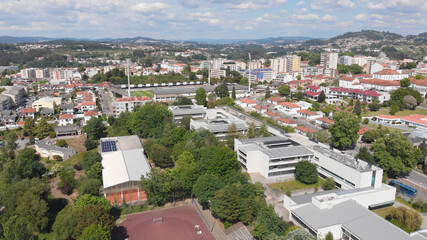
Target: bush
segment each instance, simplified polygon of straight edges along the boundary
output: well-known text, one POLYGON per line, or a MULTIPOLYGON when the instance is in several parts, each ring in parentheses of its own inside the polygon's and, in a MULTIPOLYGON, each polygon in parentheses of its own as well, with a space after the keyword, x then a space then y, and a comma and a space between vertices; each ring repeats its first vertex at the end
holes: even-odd
POLYGON ((412 205, 414 209, 416 209, 424 213, 425 212, 427 212, 427 203, 422 201, 420 198, 419 200, 412 205))
POLYGON ((403 207, 398 207, 393 209, 390 212, 385 218, 394 224, 399 226, 406 231, 408 231, 400 226, 401 225, 402 225, 408 229, 410 230, 410 232, 420 229, 422 222, 422 218, 419 212, 412 210, 402 206, 403 207), (396 223, 392 221, 395 219, 396 223))
POLYGON ((369 119, 367 118, 366 117, 363 121, 364 124, 368 124, 369 123, 369 119))
POLYGON ((56 141, 56 145, 60 147, 67 147, 68 145, 66 141, 62 139, 60 139, 56 141))
POLYGON ((87 151, 89 151, 98 147, 98 142, 97 140, 87 139, 84 144, 85 148, 86 146, 87 151))
POLYGON ((54 160, 59 161, 63 161, 63 158, 59 155, 55 155, 53 156, 54 160))
POLYGON ((302 161, 301 161, 296 164, 296 168, 295 175, 297 180, 303 183, 308 184, 313 184, 317 183, 318 179, 318 174, 316 165, 306 160, 302 161))
POLYGON ((335 188, 335 182, 333 178, 326 178, 324 183, 322 187, 325 190, 331 190, 335 188))
POLYGON ((50 131, 49 136, 51 139, 53 138, 56 138, 57 134, 56 136, 56 132, 51 132, 50 131))

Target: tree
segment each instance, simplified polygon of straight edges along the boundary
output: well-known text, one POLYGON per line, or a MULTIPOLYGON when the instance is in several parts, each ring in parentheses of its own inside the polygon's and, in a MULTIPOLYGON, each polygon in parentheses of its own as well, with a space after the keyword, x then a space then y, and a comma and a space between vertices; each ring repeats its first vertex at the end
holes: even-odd
POLYGON ((198 199, 199 203, 205 208, 207 208, 209 204, 209 200, 213 200, 215 194, 218 190, 222 188, 222 180, 218 176, 211 174, 204 174, 199 177, 193 187, 193 192, 198 199))
POLYGON ((392 116, 393 115, 399 111, 400 110, 398 105, 396 103, 392 103, 391 107, 390 105, 390 110, 389 112, 392 116))
POLYGON ((373 163, 373 158, 372 154, 371 154, 366 146, 362 146, 364 147, 360 148, 359 152, 355 157, 359 159, 361 159, 369 163, 373 163))
POLYGON ((87 151, 89 151, 97 148, 98 146, 98 141, 96 140, 92 140, 94 139, 87 138, 85 142, 84 141, 84 145, 87 151))
POLYGON ((163 168, 172 167, 174 163, 173 164, 173 160, 171 158, 170 150, 166 148, 167 147, 157 144, 155 144, 148 153, 148 155, 152 161, 156 164, 156 166, 163 168))
POLYGON ((377 102, 373 102, 368 105, 368 106, 371 112, 372 111, 378 111, 380 108, 381 107, 379 103, 377 102))
POLYGON ((92 166, 98 162, 101 162, 102 158, 100 154, 96 150, 92 150, 92 151, 85 152, 83 158, 82 164, 82 168, 87 171, 91 169, 92 166))
POLYGON ((100 181, 101 183, 102 179, 102 171, 103 167, 101 162, 95 162, 86 172, 86 176, 92 179, 96 179, 100 181))
POLYGON ((143 106, 136 109, 134 113, 130 116, 127 124, 129 129, 134 133, 141 137, 147 138, 154 137, 160 137, 163 133, 165 126, 167 122, 172 122, 172 114, 165 105, 152 103, 148 103, 143 106))
POLYGON ((308 184, 312 184, 317 183, 318 179, 318 174, 316 165, 306 160, 305 160, 298 162, 295 167, 295 176, 297 180, 303 183, 308 184))
POLYGON ((422 98, 420 93, 417 91, 409 87, 406 88, 400 88, 392 92, 390 100, 391 105, 396 104, 398 107, 398 109, 402 109, 406 107, 404 100, 404 97, 408 95, 409 95, 413 96, 416 100, 418 106, 422 101, 422 98))
POLYGON ((198 79, 197 78, 196 73, 192 72, 189 74, 189 79, 190 81, 194 81, 198 79))
POLYGON ((216 105, 219 106, 234 106, 235 104, 235 102, 233 98, 229 97, 226 97, 222 98, 216 101, 216 105))
POLYGON ((322 187, 325 191, 327 190, 331 190, 335 188, 335 182, 333 178, 326 178, 324 184, 323 183, 322 187))
POLYGON ((265 99, 267 99, 271 97, 271 92, 269 86, 268 86, 265 93, 265 99))
POLYGON ((334 236, 333 236, 332 232, 328 232, 326 236, 325 235, 325 240, 334 240, 334 236))
POLYGON ((327 142, 331 135, 330 134, 328 130, 325 129, 323 130, 318 131, 313 134, 314 139, 315 139, 320 142, 325 143, 327 142))
POLYGON ((76 187, 77 182, 76 181, 74 178, 74 174, 73 170, 67 170, 69 171, 64 171, 59 173, 60 178, 60 182, 58 184, 58 189, 60 189, 63 194, 65 194, 70 195, 75 187, 76 187))
POLYGON ((425 78, 423 75, 419 74, 418 73, 415 77, 415 79, 420 80, 424 80, 425 78))
POLYGON ((111 238, 111 233, 107 230, 100 224, 92 224, 90 225, 84 229, 81 235, 78 239, 81 240, 91 239, 102 240, 110 240, 111 238))
POLYGON ((307 231, 304 229, 297 229, 288 233, 287 238, 287 240, 314 240, 317 239, 307 231))
POLYGON ((285 96, 289 96, 291 92, 291 90, 289 86, 285 84, 282 84, 279 88, 278 90, 280 95, 285 96))
POLYGON ((150 173, 148 173, 148 176, 141 176, 140 186, 147 194, 147 199, 148 203, 153 204, 157 206, 162 206, 167 202, 170 197, 171 193, 170 181, 168 175, 164 172, 157 168, 152 168, 150 173))
POLYGON ((419 149, 420 149, 422 154, 420 160, 419 159, 418 163, 423 165, 424 167, 426 164, 427 150, 427 146, 426 139, 423 139, 422 143, 420 144, 419 149))
POLYGON ((330 126, 329 130, 331 135, 332 144, 336 147, 340 149, 344 149, 356 143, 357 139, 359 137, 357 133, 360 127, 359 122, 360 124, 360 119, 355 115, 351 113, 342 111, 334 114, 334 125, 330 126))
POLYGON ((417 102, 415 98, 416 97, 410 96, 412 95, 408 95, 406 96, 405 96, 403 100, 404 100, 406 107, 407 108, 413 110, 417 106, 417 102))
POLYGON ((257 129, 255 123, 251 122, 252 123, 249 123, 247 134, 248 139, 249 138, 253 138, 257 137, 257 131, 256 131, 257 129))
POLYGON ((372 144, 372 149, 374 153, 374 163, 378 164, 382 168, 387 172, 389 176, 396 176, 402 174, 409 173, 415 167, 422 155, 421 150, 413 147, 411 142, 403 135, 400 133, 391 133, 379 139, 372 144))
POLYGON ((215 94, 220 98, 227 97, 229 97, 229 94, 227 85, 224 83, 218 86, 214 89, 215 94))
POLYGON ((84 128, 85 131, 87 135, 87 138, 93 140, 98 140, 103 137, 104 137, 104 126, 101 118, 91 118, 87 123, 87 124, 84 128))
POLYGON ((172 185, 177 185, 173 183, 179 181, 179 184, 184 191, 184 196, 190 196, 192 189, 194 184, 197 179, 196 169, 196 165, 194 157, 190 152, 186 151, 185 151, 180 155, 179 155, 175 163, 175 167, 172 171, 172 185))
POLYGON ((63 139, 60 139, 56 141, 56 145, 60 147, 68 147, 68 146, 67 142, 63 139))
POLYGON ((39 178, 47 171, 43 164, 39 162, 40 158, 40 155, 36 153, 35 149, 25 148, 19 152, 15 158, 10 158, 3 166, 3 177, 2 175, 4 181, 9 182, 21 180, 27 178, 29 179, 34 178, 39 178))
MULTIPOLYGON (((101 206, 95 205, 90 205, 79 212, 78 221, 76 226, 76 230, 74 238, 83 239, 83 234, 88 226, 95 225, 100 225, 102 229, 106 232, 110 233, 114 228, 114 220, 107 209, 101 206)), ((88 233, 92 233, 94 232, 85 233, 89 235, 93 235, 88 233)), ((90 229, 93 230, 95 229, 90 229)), ((100 235, 103 236, 105 235, 100 235)))
POLYGON ((403 88, 409 87, 411 83, 410 84, 410 79, 406 78, 405 78, 401 80, 400 81, 400 86, 403 88))
POLYGON ((360 116, 362 112, 361 104, 359 100, 357 100, 355 104, 353 112, 357 115, 360 116))
POLYGON ((6 221, 3 225, 3 234, 5 238, 5 239, 18 240, 23 239, 34 240, 39 239, 33 234, 33 230, 31 229, 31 225, 29 221, 22 218, 16 215, 6 220, 6 221))
POLYGON ((233 84, 232 93, 232 97, 235 101, 236 97, 236 90, 234 85, 233 84))
POLYGON ((107 211, 110 211, 112 208, 109 201, 103 196, 99 197, 100 196, 95 196, 87 194, 85 194, 80 196, 79 196, 75 202, 75 208, 80 211, 82 211, 88 207, 89 206, 99 206, 103 208, 107 211))
POLYGON ((97 179, 85 177, 80 177, 77 182, 77 190, 79 193, 79 195, 83 195, 87 194, 97 196, 99 195, 99 193, 101 185, 101 181, 97 179))
POLYGON ((234 151, 227 147, 211 146, 207 146, 199 149, 199 153, 198 168, 201 174, 207 173, 211 173, 219 176, 223 176, 228 174, 233 171, 240 170, 240 166, 237 160, 236 153, 235 155, 234 151))
POLYGON ((215 215, 216 215, 223 221, 231 223, 235 223, 239 220, 240 214, 240 209, 241 197, 240 192, 241 184, 231 184, 233 185, 228 185, 223 188, 216 193, 214 199, 215 199, 215 203, 213 207, 213 211, 215 215))
POLYGON ((37 232, 44 231, 48 224, 48 218, 46 217, 48 210, 48 206, 46 201, 40 196, 30 192, 25 192, 21 198, 17 202, 16 211, 20 216, 21 218, 26 220, 30 226, 32 230, 37 232))
POLYGON ((24 136, 34 136, 36 133, 37 127, 34 119, 32 118, 27 118, 26 117, 25 122, 22 132, 24 136))
POLYGON ((186 97, 181 97, 179 98, 171 104, 175 106, 184 105, 193 105, 193 104, 192 100, 186 97))
POLYGON ((366 124, 364 125, 369 124, 369 120, 370 119, 366 118, 364 119, 363 120, 363 124, 366 124))
POLYGON ((13 153, 14 149, 15 151, 17 147, 17 143, 16 142, 18 138, 17 134, 15 132, 11 131, 5 135, 5 140, 6 144, 5 145, 8 150, 13 153))
POLYGON ((49 124, 47 122, 45 118, 43 117, 42 117, 37 126, 36 135, 39 139, 43 139, 47 137, 53 129, 53 127, 49 124))
POLYGON ((295 92, 295 96, 298 100, 302 100, 304 97, 304 96, 303 92, 299 91, 296 93, 295 92))
POLYGON ((207 102, 206 90, 202 87, 196 90, 196 94, 195 99, 197 104, 200 105, 206 106, 207 102))
POLYGON ((226 143, 229 148, 234 149, 234 139, 238 137, 238 133, 237 128, 235 123, 233 123, 228 127, 226 135, 226 143))
POLYGON ((254 225, 254 229, 252 233, 254 237, 258 238, 256 239, 261 239, 271 233, 273 233, 279 236, 280 236, 284 235, 285 231, 289 228, 289 224, 279 219, 272 205, 268 205, 270 206, 265 206, 260 209, 259 214, 254 225))
POLYGON ((317 102, 320 103, 324 102, 326 98, 326 96, 323 90, 322 90, 319 96, 318 97, 317 102))
POLYGON ((386 217, 387 220, 393 221, 393 218, 398 223, 403 225, 407 227, 412 232, 420 229, 422 222, 422 218, 419 212, 412 210, 402 206, 394 208, 390 211, 390 212, 386 217))
POLYGON ((77 226, 78 216, 78 211, 75 210, 72 205, 68 205, 60 211, 56 217, 55 221, 52 227, 53 232, 54 232, 57 239, 71 239, 74 234, 75 236, 75 227, 77 226))

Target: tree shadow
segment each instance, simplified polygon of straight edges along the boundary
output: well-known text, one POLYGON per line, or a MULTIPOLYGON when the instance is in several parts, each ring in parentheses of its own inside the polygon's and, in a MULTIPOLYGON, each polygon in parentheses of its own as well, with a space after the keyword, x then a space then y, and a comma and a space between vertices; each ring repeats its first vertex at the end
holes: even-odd
POLYGON ((126 227, 121 226, 117 226, 114 230, 112 234, 112 239, 115 240, 124 240, 129 238, 129 236, 126 227))

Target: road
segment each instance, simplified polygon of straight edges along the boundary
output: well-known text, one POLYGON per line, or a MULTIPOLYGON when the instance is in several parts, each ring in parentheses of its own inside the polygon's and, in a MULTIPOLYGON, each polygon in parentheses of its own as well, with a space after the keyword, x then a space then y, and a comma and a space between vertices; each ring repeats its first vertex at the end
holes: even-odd
POLYGON ((108 92, 103 92, 105 91, 101 90, 98 92, 98 96, 100 100, 100 104, 102 109, 102 112, 106 114, 106 116, 110 116, 113 115, 111 104, 111 97, 110 97, 108 92))
POLYGON ((413 171, 406 177, 405 178, 415 183, 424 187, 425 188, 427 188, 427 176, 423 174, 416 171, 413 171))
POLYGON ((370 124, 381 125, 387 127, 400 129, 408 132, 412 132, 418 130, 410 127, 405 126, 407 125, 401 124, 394 124, 382 123, 374 121, 369 121, 370 124))

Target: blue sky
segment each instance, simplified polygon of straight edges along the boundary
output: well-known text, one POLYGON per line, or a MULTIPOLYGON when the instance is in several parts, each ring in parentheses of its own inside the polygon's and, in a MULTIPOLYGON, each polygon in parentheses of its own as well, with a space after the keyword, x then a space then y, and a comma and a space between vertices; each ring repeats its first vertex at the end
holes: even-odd
POLYGON ((425 0, 316 0, 310 1, 274 0, 112 0, 0 0, 0 35, 93 38, 112 38, 140 36, 167 39, 182 40, 200 38, 231 39, 240 38, 260 38, 284 36, 306 36, 327 38, 350 31, 358 31, 362 29, 369 29, 390 31, 405 35, 410 34, 416 34, 427 31, 427 5, 425 0))

